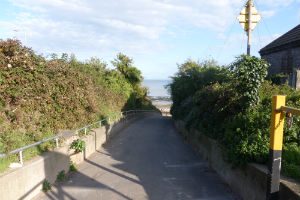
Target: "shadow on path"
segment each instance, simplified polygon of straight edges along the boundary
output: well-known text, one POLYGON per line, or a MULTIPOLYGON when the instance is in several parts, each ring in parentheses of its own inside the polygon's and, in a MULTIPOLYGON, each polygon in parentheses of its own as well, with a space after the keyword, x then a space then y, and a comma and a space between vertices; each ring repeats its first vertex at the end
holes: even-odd
POLYGON ((218 199, 222 200, 231 199, 236 199, 229 189, 220 179, 215 172, 211 170, 203 160, 199 158, 193 150, 189 146, 185 144, 181 137, 176 131, 172 121, 169 117, 165 118, 157 115, 152 116, 140 121, 124 131, 119 137, 107 144, 104 148, 114 160, 119 161, 119 163, 112 166, 114 168, 127 173, 135 175, 139 180, 145 192, 148 199, 210 199, 218 199))
POLYGON ((237 199, 228 186, 222 182, 215 172, 208 167, 206 162, 197 156, 195 152, 187 145, 176 131, 170 118, 165 118, 157 114, 152 114, 144 118, 129 126, 105 145, 101 150, 96 152, 82 163, 79 167, 79 172, 72 174, 68 180, 63 183, 56 185, 53 190, 46 195, 42 195, 37 199, 102 199, 107 200, 134 199, 141 200, 145 199, 156 200, 188 200, 192 199, 225 200, 237 199))

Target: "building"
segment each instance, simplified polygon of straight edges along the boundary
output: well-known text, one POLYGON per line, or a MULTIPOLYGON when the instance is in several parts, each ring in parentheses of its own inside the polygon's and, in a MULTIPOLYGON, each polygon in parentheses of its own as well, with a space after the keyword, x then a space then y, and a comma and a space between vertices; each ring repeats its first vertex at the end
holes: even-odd
POLYGON ((269 62, 271 65, 268 72, 270 74, 268 75, 283 74, 287 75, 287 80, 290 86, 300 89, 300 24, 288 32, 272 42, 265 47, 260 50, 260 54, 262 58, 269 62))

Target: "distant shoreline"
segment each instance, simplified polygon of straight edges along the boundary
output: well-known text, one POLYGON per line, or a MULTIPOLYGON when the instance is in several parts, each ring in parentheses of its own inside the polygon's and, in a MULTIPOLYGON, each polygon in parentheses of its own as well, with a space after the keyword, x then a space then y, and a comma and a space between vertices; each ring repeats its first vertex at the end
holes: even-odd
POLYGON ((147 96, 153 101, 168 101, 172 102, 172 100, 170 96, 147 96))
POLYGON ((169 112, 173 102, 172 103, 171 97, 167 96, 148 96, 148 97, 152 102, 152 104, 156 107, 161 110, 164 109, 162 110, 167 110, 169 112))
POLYGON ((170 112, 170 109, 173 103, 170 95, 167 89, 166 90, 166 85, 170 84, 171 82, 171 80, 152 80, 148 79, 143 81, 144 87, 145 85, 148 89, 148 93, 147 97, 152 103, 156 108, 163 112, 170 112))

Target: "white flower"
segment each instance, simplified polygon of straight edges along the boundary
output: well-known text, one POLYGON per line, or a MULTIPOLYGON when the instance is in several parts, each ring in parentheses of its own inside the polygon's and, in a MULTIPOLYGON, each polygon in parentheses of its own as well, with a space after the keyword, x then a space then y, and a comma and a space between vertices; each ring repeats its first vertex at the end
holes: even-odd
POLYGON ((12 68, 12 65, 10 64, 7 65, 8 68, 12 68))

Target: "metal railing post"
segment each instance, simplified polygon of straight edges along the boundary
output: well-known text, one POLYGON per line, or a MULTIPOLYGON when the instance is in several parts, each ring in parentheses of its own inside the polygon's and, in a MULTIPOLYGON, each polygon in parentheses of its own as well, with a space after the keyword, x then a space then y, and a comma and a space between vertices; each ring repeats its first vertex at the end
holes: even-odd
POLYGON ((87 132, 87 128, 84 129, 84 133, 86 136, 87 132))
POLYGON ((266 199, 269 200, 279 200, 280 178, 281 164, 281 160, 283 141, 284 116, 284 112, 280 110, 282 106, 285 106, 286 98, 286 96, 281 96, 277 95, 279 96, 273 96, 272 101, 272 115, 271 119, 270 138, 269 158, 268 169, 268 175, 267 190, 266 199))
POLYGON ((22 166, 23 166, 23 151, 19 151, 19 161, 22 166))
POLYGON ((55 138, 56 147, 58 148, 59 146, 59 139, 57 138, 55 138))

